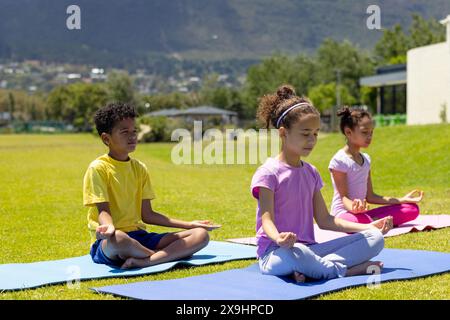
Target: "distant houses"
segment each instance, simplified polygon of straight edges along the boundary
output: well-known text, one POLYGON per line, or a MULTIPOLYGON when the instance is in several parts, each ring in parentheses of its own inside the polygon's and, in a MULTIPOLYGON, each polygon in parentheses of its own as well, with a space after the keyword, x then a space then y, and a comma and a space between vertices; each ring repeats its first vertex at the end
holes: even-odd
POLYGON ((188 122, 199 121, 219 121, 217 124, 226 125, 228 124, 237 125, 238 121, 238 116, 237 112, 222 109, 211 106, 199 106, 186 109, 164 109, 152 112, 145 114, 145 116, 155 117, 160 116, 171 118, 179 118, 184 120, 188 122))
POLYGON ((0 126, 3 125, 5 125, 11 122, 12 118, 11 113, 9 112, 0 112, 0 126))

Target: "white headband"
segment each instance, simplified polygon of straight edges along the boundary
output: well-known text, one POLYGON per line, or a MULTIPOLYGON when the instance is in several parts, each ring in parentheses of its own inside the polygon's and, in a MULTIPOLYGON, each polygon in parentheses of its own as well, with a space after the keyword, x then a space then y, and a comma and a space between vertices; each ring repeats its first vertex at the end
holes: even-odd
POLYGON ((285 111, 283 113, 278 119, 276 124, 276 128, 278 129, 280 124, 283 119, 290 111, 294 109, 302 106, 303 105, 309 105, 309 103, 303 102, 294 105, 290 107, 285 111))

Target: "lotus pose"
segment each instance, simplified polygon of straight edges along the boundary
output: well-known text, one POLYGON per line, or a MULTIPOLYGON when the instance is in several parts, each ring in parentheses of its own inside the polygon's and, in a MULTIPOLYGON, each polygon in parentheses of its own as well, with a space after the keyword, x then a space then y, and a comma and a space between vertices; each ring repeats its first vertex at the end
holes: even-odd
POLYGON ((361 148, 367 148, 372 141, 374 126, 370 113, 362 109, 344 107, 337 115, 341 117, 340 126, 341 132, 345 135, 347 144, 334 155, 329 164, 334 190, 334 195, 331 207, 331 214, 347 221, 362 223, 370 223, 377 219, 392 216, 394 227, 415 219, 419 214, 419 208, 417 204, 423 197, 423 191, 414 190, 400 198, 381 196, 374 193, 371 176, 371 159, 368 154, 359 152, 361 148), (384 205, 370 211, 369 204, 384 205))
POLYGON ((153 210, 151 202, 155 197, 146 165, 138 160, 129 157, 129 153, 133 152, 137 145, 137 133, 135 121, 137 114, 133 106, 117 103, 99 109, 95 115, 95 124, 102 141, 108 148, 109 152, 99 157, 90 164, 84 176, 83 193, 83 204, 88 207, 88 225, 91 235, 92 244, 90 253, 95 263, 119 266, 124 269, 149 266, 189 256, 206 246, 210 239, 207 230, 211 230, 218 226, 212 226, 208 220, 188 222, 169 218, 164 215, 153 210), (169 227, 188 229, 183 231, 171 233, 159 233, 147 232, 145 223, 169 227))
POLYGON ((323 185, 321 177, 314 166, 302 160, 312 152, 316 144, 320 126, 320 114, 307 98, 297 96, 291 86, 281 86, 276 93, 264 96, 260 100, 258 115, 268 129, 271 125, 278 130, 282 143, 280 154, 275 158, 268 158, 266 162, 258 168, 252 179, 251 192, 258 202, 256 218, 257 253, 261 273, 280 276, 285 275, 293 276, 297 282, 303 282, 306 278, 321 279, 328 279, 368 273, 371 266, 382 268, 382 261, 368 261, 377 255, 384 247, 384 234, 392 228, 392 217, 386 217, 370 224, 359 224, 337 218, 329 214, 320 190, 323 185), (316 243, 314 236, 313 218, 321 229, 353 233, 348 236, 320 244, 316 243))

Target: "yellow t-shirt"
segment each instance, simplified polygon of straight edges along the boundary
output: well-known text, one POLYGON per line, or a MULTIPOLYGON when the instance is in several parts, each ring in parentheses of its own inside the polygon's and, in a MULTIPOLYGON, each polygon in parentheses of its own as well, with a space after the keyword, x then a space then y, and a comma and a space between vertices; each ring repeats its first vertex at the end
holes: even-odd
POLYGON ((95 203, 109 202, 110 211, 115 228, 124 232, 128 232, 146 228, 142 220, 141 213, 142 199, 155 199, 146 165, 135 158, 127 161, 118 161, 105 154, 93 161, 89 166, 84 176, 83 189, 83 205, 89 207, 88 212, 88 226, 91 236, 91 241, 95 243, 96 237, 96 229, 99 225, 98 218, 99 213, 95 203))

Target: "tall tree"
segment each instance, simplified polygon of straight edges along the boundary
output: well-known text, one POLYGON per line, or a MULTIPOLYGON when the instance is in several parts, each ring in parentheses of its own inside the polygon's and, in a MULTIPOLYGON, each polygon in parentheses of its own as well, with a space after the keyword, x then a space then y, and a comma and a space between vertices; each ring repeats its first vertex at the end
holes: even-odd
POLYGON ((406 63, 406 55, 407 51, 410 47, 410 40, 403 30, 402 25, 396 24, 392 29, 388 29, 384 30, 383 35, 376 45, 374 50, 375 58, 377 65, 381 65, 397 63, 406 63))
POLYGON ((437 20, 433 18, 426 20, 421 16, 417 14, 413 14, 413 21, 411 25, 409 30, 410 38, 410 48, 424 46, 445 41, 445 28, 437 20))
POLYGON ((109 101, 118 101, 126 103, 136 104, 137 100, 134 91, 134 87, 132 78, 125 72, 114 71, 108 74, 107 87, 109 91, 109 101))
POLYGON ((67 86, 58 87, 51 91, 47 99, 47 113, 50 119, 60 120, 74 125, 79 130, 84 131, 89 130, 92 125, 92 121, 93 115, 98 108, 105 104, 108 100, 108 92, 103 84, 89 84, 80 82, 67 86))
POLYGON ((303 55, 299 55, 293 58, 280 54, 275 54, 264 60, 259 64, 251 66, 248 70, 246 82, 242 97, 243 102, 246 106, 245 114, 249 117, 254 117, 258 102, 258 98, 265 94, 273 92, 281 85, 285 83, 293 85, 299 95, 306 93, 309 86, 314 85, 316 81, 316 65, 313 58, 303 55))
MULTIPOLYGON (((332 82, 327 84, 321 84, 317 86, 311 88, 308 93, 308 97, 310 98, 314 105, 318 110, 322 112, 331 109, 337 103, 336 98, 337 86, 335 82, 332 82)), ((350 93, 346 86, 339 86, 341 101, 341 105, 352 105, 356 103, 356 99, 350 93)))
POLYGON ((391 29, 387 29, 383 31, 383 35, 377 43, 374 50, 374 54, 377 65, 381 65, 401 63, 406 63, 406 59, 407 51, 413 48, 432 44, 445 41, 445 29, 437 20, 433 18, 426 20, 418 14, 413 14, 412 22, 407 34, 399 24, 394 25, 391 29))
POLYGON ((14 120, 15 106, 15 100, 14 96, 10 91, 8 94, 8 101, 9 109, 11 120, 14 120))
POLYGON ((325 39, 319 48, 316 56, 317 72, 318 82, 324 84, 335 82, 348 89, 350 95, 360 101, 360 92, 359 79, 363 76, 370 74, 373 69, 373 62, 368 53, 362 50, 347 40, 342 42, 338 42, 332 39, 325 39))

